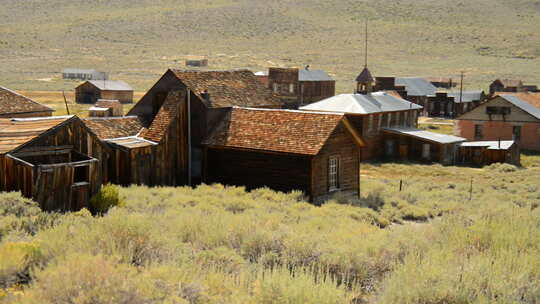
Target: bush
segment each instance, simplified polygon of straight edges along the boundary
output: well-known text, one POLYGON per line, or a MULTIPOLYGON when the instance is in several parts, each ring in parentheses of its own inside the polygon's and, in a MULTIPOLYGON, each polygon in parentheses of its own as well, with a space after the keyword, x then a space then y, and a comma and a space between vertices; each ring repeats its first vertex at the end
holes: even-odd
POLYGON ((29 243, 23 242, 21 243, 5 243, 0 246, 0 288, 7 288, 15 284, 22 283, 27 283, 30 279, 30 270, 34 267, 39 265, 43 260, 43 256, 39 246, 35 243, 29 243))
POLYGON ((120 207, 124 205, 123 201, 120 199, 118 186, 109 184, 103 186, 98 194, 91 198, 90 203, 90 207, 94 213, 101 214, 106 213, 109 209, 113 207, 120 206, 120 207))

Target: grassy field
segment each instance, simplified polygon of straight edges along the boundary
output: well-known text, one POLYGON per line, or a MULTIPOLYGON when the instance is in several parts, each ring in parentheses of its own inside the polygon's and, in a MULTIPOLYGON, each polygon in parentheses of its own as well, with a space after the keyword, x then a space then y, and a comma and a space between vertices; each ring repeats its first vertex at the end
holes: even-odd
POLYGON ((105 206, 116 199, 115 207, 100 216, 92 216, 86 211, 62 215, 43 213, 31 202, 14 193, 0 193, 0 303, 366 303, 440 304, 445 303, 538 303, 540 299, 540 155, 528 155, 525 169, 500 164, 478 169, 435 165, 376 163, 362 165, 361 199, 349 200, 338 197, 319 208, 303 202, 301 193, 284 194, 262 189, 247 193, 241 188, 225 188, 219 185, 186 188, 106 187, 100 200, 94 206, 105 206), (403 180, 403 189, 399 192, 399 180, 403 180))
POLYGON ((0 38, 0 84, 19 90, 73 90, 77 82, 60 80, 60 71, 67 67, 95 68, 111 72, 112 78, 125 80, 139 91, 146 91, 168 67, 183 67, 184 60, 192 56, 206 56, 212 69, 247 68, 257 71, 270 66, 302 66, 306 64, 327 70, 338 80, 337 92, 350 92, 353 88, 352 81, 363 67, 363 23, 367 17, 370 21, 370 67, 374 75, 458 76, 461 70, 466 72, 465 89, 487 88, 488 83, 498 77, 520 78, 540 85, 540 37, 537 32, 540 21, 540 2, 536 0, 479 0, 475 1, 393 0, 369 1, 345 0, 272 0, 268 1, 246 0, 136 0, 93 1, 71 0, 3 0, 0 15, 2 34, 0 38))
MULTIPOLYGON (((18 91, 19 93, 47 106, 51 107, 56 110, 53 115, 66 115, 67 111, 63 92, 59 91, 18 91)), ((82 117, 88 117, 88 110, 91 105, 87 104, 81 104, 75 103, 74 91, 69 92, 65 92, 65 94, 70 114, 76 114, 82 117)), ((124 113, 125 115, 144 94, 144 92, 134 92, 134 104, 124 104, 123 107, 124 113)))

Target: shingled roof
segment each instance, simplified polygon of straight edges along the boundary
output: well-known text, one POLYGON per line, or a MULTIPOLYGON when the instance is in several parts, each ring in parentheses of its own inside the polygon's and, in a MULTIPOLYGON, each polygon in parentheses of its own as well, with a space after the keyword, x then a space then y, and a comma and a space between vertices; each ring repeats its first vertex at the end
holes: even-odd
POLYGON ((176 116, 178 112, 178 108, 182 101, 184 100, 185 94, 183 91, 176 91, 168 94, 168 95, 160 109, 148 129, 143 130, 140 135, 143 138, 156 142, 160 142, 164 137, 169 126, 172 121, 176 116))
POLYGON ((83 120, 86 126, 93 132, 102 140, 108 139, 125 137, 134 136, 138 134, 142 130, 143 126, 141 122, 138 117, 134 116, 127 116, 123 117, 101 117, 87 118, 83 120))
POLYGON ((367 67, 364 67, 364 68, 361 72, 356 78, 356 81, 358 82, 365 83, 372 82, 374 81, 374 77, 373 79, 372 75, 367 67))
POLYGON ((3 87, 0 87, 0 115, 5 116, 5 115, 14 114, 30 113, 39 112, 52 112, 55 111, 51 108, 36 102, 31 99, 13 91, 3 87))
POLYGON ((339 123, 346 119, 343 114, 335 113, 322 113, 288 110, 241 108, 236 107, 231 109, 224 119, 219 123, 203 144, 211 146, 258 150, 306 155, 317 155, 339 123))
POLYGON ((216 108, 224 107, 241 106, 259 107, 266 106, 274 107, 282 105, 279 100, 250 70, 211 71, 185 70, 177 70, 171 69, 175 76, 181 81, 196 95, 204 102, 207 107, 216 108), (209 99, 204 98, 202 94, 206 91, 209 93, 209 99))
POLYGON ((0 155, 14 150, 23 145, 31 141, 40 135, 64 123, 69 120, 74 118, 74 116, 55 116, 51 117, 23 118, 0 119, 0 155))

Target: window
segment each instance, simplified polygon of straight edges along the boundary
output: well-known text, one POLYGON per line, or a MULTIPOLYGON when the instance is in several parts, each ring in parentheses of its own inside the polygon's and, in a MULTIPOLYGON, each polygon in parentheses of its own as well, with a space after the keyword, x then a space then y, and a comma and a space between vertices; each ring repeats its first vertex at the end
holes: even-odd
POLYGON ((511 113, 511 108, 509 107, 490 106, 489 106, 487 107, 486 108, 486 114, 491 115, 507 115, 511 113))
POLYGON ((81 165, 83 166, 78 166, 74 167, 73 183, 76 183, 89 182, 89 165, 81 165))
POLYGON ((370 132, 373 130, 373 115, 368 115, 368 122, 367 131, 370 132))
POLYGON ((292 83, 290 84, 289 85, 289 93, 294 93, 294 84, 292 83))
POLYGON ((475 139, 482 139, 483 136, 482 131, 482 125, 475 125, 474 128, 475 128, 474 131, 474 135, 475 139))
POLYGON ((521 126, 513 126, 513 130, 512 132, 513 136, 513 140, 518 141, 521 139, 521 126))
POLYGON ((404 112, 404 121, 403 126, 410 126, 409 117, 408 112, 404 112))
POLYGON ((392 124, 391 119, 392 121, 392 113, 390 113, 388 114, 387 123, 387 127, 390 127, 392 124))
POLYGON ((334 191, 339 189, 339 157, 335 156, 329 158, 328 171, 328 185, 329 191, 334 191))
POLYGON ((385 114, 379 114, 378 116, 377 131, 380 130, 382 122, 384 115, 385 114))
POLYGON ((276 93, 278 92, 278 84, 277 83, 273 83, 273 92, 276 93))
POLYGON ((422 158, 427 159, 431 158, 430 157, 430 144, 423 144, 422 147, 422 158))

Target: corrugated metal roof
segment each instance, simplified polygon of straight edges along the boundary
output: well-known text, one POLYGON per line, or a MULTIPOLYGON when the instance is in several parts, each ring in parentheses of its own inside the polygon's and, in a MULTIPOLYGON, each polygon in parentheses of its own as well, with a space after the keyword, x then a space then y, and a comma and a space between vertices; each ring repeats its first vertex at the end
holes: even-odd
POLYGON ((49 130, 65 122, 75 116, 55 116, 51 117, 22 118, 16 119, 0 119, 0 154, 9 152, 30 141, 49 130))
POLYGON ((538 119, 540 119, 540 109, 521 99, 517 96, 516 95, 512 95, 500 94, 502 95, 498 95, 503 98, 509 102, 525 111, 533 116, 538 119))
MULTIPOLYGON (((468 102, 479 101, 481 100, 483 91, 481 90, 472 90, 470 91, 463 91, 461 98, 461 102, 468 102)), ((460 94, 459 90, 458 92, 452 91, 454 92, 448 92, 447 96, 449 97, 453 97, 455 103, 459 103, 460 101, 460 94)))
POLYGON ((437 89, 432 83, 423 78, 415 77, 395 77, 395 86, 405 86, 408 96, 435 96, 437 89))
POLYGON ((442 144, 448 144, 460 142, 464 142, 466 140, 465 138, 449 135, 431 132, 414 128, 400 127, 393 127, 389 128, 383 128, 383 130, 392 133, 396 133, 401 135, 405 135, 422 139, 442 144))
POLYGON ((480 141, 464 142, 460 145, 463 147, 487 147, 488 150, 507 150, 514 144, 514 140, 503 140, 499 141, 480 141))
POLYGON ((399 111, 414 109, 420 109, 423 107, 400 98, 396 97, 385 92, 375 92, 367 95, 361 94, 342 94, 331 97, 318 102, 313 103, 306 106, 300 107, 301 110, 314 111, 337 112, 355 114, 366 114, 399 111))
POLYGON ((133 91, 133 89, 126 83, 122 81, 112 80, 89 80, 88 82, 92 84, 101 90, 123 91, 133 91))
POLYGON ((321 70, 312 70, 300 69, 299 72, 299 81, 332 81, 335 80, 331 78, 325 71, 321 70))

